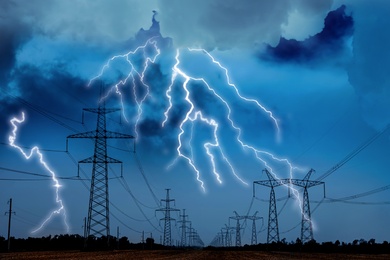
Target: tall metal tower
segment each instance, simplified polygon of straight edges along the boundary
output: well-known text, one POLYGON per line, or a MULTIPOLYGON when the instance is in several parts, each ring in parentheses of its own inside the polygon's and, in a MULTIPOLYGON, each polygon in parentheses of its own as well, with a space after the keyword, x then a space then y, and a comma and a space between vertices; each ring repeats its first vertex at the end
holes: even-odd
POLYGON ((189 216, 185 214, 185 209, 183 209, 183 215, 180 215, 181 218, 182 216, 182 220, 178 221, 178 222, 182 224, 180 228, 182 229, 181 242, 181 246, 183 247, 187 246, 187 242, 186 244, 187 238, 186 240, 187 232, 187 227, 186 223, 190 223, 190 221, 186 220, 187 219, 185 218, 189 216))
POLYGON ((170 202, 174 202, 175 201, 174 199, 170 199, 169 194, 169 190, 171 189, 166 189, 167 194, 166 195, 166 199, 162 199, 160 200, 166 203, 165 208, 161 208, 156 210, 157 211, 163 211, 165 215, 165 217, 160 219, 160 220, 164 220, 164 236, 163 245, 166 246, 171 246, 171 221, 175 221, 175 219, 170 217, 170 212, 173 211, 180 211, 179 209, 171 208, 170 206, 170 202))
POLYGON ((319 185, 323 185, 324 189, 324 198, 325 196, 325 183, 320 181, 313 181, 309 180, 311 174, 315 172, 312 168, 302 180, 295 179, 291 179, 291 184, 295 185, 296 186, 303 187, 302 215, 301 226, 301 239, 302 243, 305 243, 311 240, 313 240, 313 230, 311 218, 310 204, 309 201, 308 188, 310 188, 319 185))
POLYGON ((188 235, 188 244, 189 246, 193 246, 193 236, 194 228, 192 228, 192 224, 190 221, 190 225, 188 235))
POLYGON ((97 114, 97 123, 96 130, 67 136, 67 147, 68 145, 68 138, 84 138, 94 140, 94 155, 83 160, 79 161, 79 163, 93 163, 89 203, 87 225, 87 236, 93 235, 96 236, 107 236, 108 242, 110 237, 109 206, 108 179, 108 164, 111 163, 123 163, 122 162, 107 155, 107 139, 130 139, 135 138, 130 135, 106 130, 106 114, 121 111, 117 108, 105 108, 104 102, 101 103, 98 108, 86 108, 82 110, 85 111, 97 114))
POLYGON ((235 246, 237 247, 241 246, 241 234, 240 220, 245 219, 245 216, 240 216, 235 210, 234 212, 235 216, 231 217, 228 218, 236 220, 236 239, 235 246))
POLYGON ((276 206, 276 201, 274 187, 277 187, 289 183, 289 180, 284 179, 282 180, 278 179, 277 181, 267 169, 263 169, 263 173, 265 172, 268 177, 268 180, 258 181, 254 181, 253 184, 253 194, 255 194, 255 190, 254 185, 257 184, 271 188, 270 194, 269 205, 268 228, 267 239, 267 243, 278 242, 279 242, 279 235, 278 218, 276 206))
POLYGON ((261 217, 256 216, 258 212, 259 211, 256 211, 253 216, 246 216, 246 218, 252 220, 252 232, 251 241, 251 245, 256 245, 257 243, 257 236, 256 225, 255 221, 259 219, 264 219, 261 217))
POLYGON ((225 245, 226 247, 230 247, 232 246, 232 242, 231 233, 230 231, 236 229, 233 227, 231 227, 226 224, 225 223, 225 227, 221 229, 224 230, 226 230, 225 241, 225 245))

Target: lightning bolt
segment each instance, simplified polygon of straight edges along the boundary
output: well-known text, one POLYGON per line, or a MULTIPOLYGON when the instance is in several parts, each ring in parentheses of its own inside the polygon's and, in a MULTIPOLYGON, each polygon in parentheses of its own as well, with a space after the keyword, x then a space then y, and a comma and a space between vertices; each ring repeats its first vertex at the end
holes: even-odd
MULTIPOLYGON (((194 159, 192 147, 193 127, 196 122, 200 122, 208 125, 213 131, 213 142, 206 142, 202 145, 208 157, 212 168, 212 172, 217 182, 222 185, 222 178, 217 168, 214 151, 218 151, 221 157, 237 180, 243 184, 248 185, 246 181, 237 174, 235 168, 226 155, 219 140, 219 124, 215 118, 206 117, 199 108, 197 108, 191 98, 191 92, 189 89, 189 83, 193 81, 202 83, 226 108, 227 111, 226 118, 232 128, 236 133, 236 140, 242 149, 251 151, 255 158, 268 169, 275 179, 280 180, 270 164, 270 161, 282 164, 287 165, 290 178, 292 179, 294 170, 302 170, 294 165, 287 158, 280 158, 276 156, 271 152, 259 149, 254 146, 243 141, 242 134, 242 130, 235 122, 232 117, 232 109, 228 102, 203 78, 192 77, 180 68, 180 50, 177 48, 175 58, 176 63, 172 66, 172 74, 170 82, 165 92, 165 96, 168 102, 168 106, 164 113, 164 119, 160 125, 163 129, 169 120, 169 114, 173 107, 172 94, 173 88, 179 77, 184 79, 181 86, 185 93, 184 99, 190 108, 186 111, 184 119, 179 124, 179 132, 177 136, 177 145, 176 150, 177 154, 172 163, 168 165, 168 168, 172 167, 178 160, 179 158, 183 158, 193 170, 203 192, 206 192, 205 184, 201 177, 200 171, 194 159), (186 124, 191 124, 190 138, 188 144, 190 148, 190 152, 188 155, 183 149, 183 140, 186 135, 186 124)), ((128 122, 126 115, 122 92, 120 88, 124 86, 130 81, 135 102, 137 106, 137 112, 134 129, 136 138, 138 140, 138 125, 141 119, 143 111, 142 107, 146 99, 151 96, 150 87, 145 81, 145 74, 150 64, 154 64, 160 54, 160 50, 157 45, 157 40, 153 37, 135 49, 124 54, 112 56, 104 65, 101 69, 99 74, 90 80, 88 87, 94 81, 102 77, 106 70, 110 68, 110 63, 117 59, 123 59, 130 65, 130 70, 126 77, 113 85, 101 100, 106 100, 113 92, 119 96, 124 118, 128 122), (130 58, 142 50, 142 53, 144 62, 139 71, 130 58), (137 79, 145 90, 145 94, 141 97, 137 92, 137 79), (154 56, 149 56, 146 50, 149 45, 154 49, 154 56)), ((233 89, 237 97, 243 102, 254 104, 258 109, 267 115, 273 123, 276 131, 276 141, 281 142, 281 131, 278 120, 271 111, 255 99, 244 97, 240 92, 236 85, 231 81, 228 69, 213 57, 210 53, 203 49, 193 49, 189 48, 188 51, 203 54, 218 68, 224 73, 227 86, 233 89)), ((302 213, 306 219, 308 219, 303 212, 302 205, 298 190, 288 185, 283 185, 292 191, 293 196, 297 198, 302 213)))
MULTIPOLYGON (((249 185, 236 174, 233 166, 223 152, 217 136, 218 125, 214 119, 211 120, 204 118, 201 112, 196 110, 194 103, 190 98, 190 92, 188 88, 188 83, 191 81, 200 81, 206 86, 208 90, 224 104, 227 109, 227 119, 231 126, 237 133, 236 139, 242 148, 251 150, 257 159, 261 162, 277 177, 272 168, 262 156, 265 155, 278 162, 285 163, 289 166, 290 172, 290 176, 292 179, 293 170, 297 168, 292 166, 288 159, 281 159, 266 151, 260 150, 244 142, 241 137, 242 136, 242 132, 241 128, 237 126, 231 116, 232 110, 228 102, 217 93, 204 78, 199 78, 191 77, 179 68, 180 62, 180 51, 177 49, 175 60, 176 58, 176 63, 173 67, 172 71, 171 83, 168 87, 165 94, 170 104, 164 114, 165 118, 162 124, 162 128, 169 119, 169 113, 173 106, 171 94, 173 86, 178 76, 181 76, 184 80, 182 87, 186 93, 185 100, 191 106, 179 127, 181 131, 178 136, 178 144, 177 151, 178 157, 182 157, 187 160, 187 161, 196 173, 197 179, 200 183, 203 190, 205 190, 204 186, 204 182, 200 180, 200 174, 192 158, 182 153, 182 137, 185 133, 184 126, 188 121, 194 121, 197 119, 207 123, 214 128, 214 137, 215 143, 205 143, 204 146, 212 164, 213 172, 216 177, 218 182, 222 183, 220 176, 217 172, 214 157, 209 148, 212 147, 219 147, 223 159, 229 166, 235 177, 243 183, 249 185)), ((232 87, 239 98, 244 101, 254 103, 263 111, 267 113, 274 123, 275 127, 277 130, 277 139, 280 139, 280 128, 277 120, 274 116, 271 111, 267 109, 256 100, 243 97, 236 86, 230 81, 228 70, 224 67, 209 53, 205 50, 201 49, 188 49, 192 52, 204 52, 212 61, 212 62, 225 72, 226 80, 228 86, 232 87)), ((172 162, 175 163, 176 159, 172 162)))
POLYGON ((137 116, 136 116, 134 129, 136 140, 137 140, 139 135, 138 130, 138 125, 142 115, 143 111, 142 106, 145 101, 150 95, 150 87, 145 81, 145 74, 150 64, 154 64, 156 60, 160 54, 160 50, 157 45, 157 37, 153 37, 146 41, 144 45, 138 46, 135 50, 127 52, 128 53, 113 56, 107 61, 101 69, 99 74, 94 77, 89 81, 88 86, 89 86, 96 80, 100 79, 109 68, 112 62, 118 59, 124 59, 130 67, 130 71, 124 79, 120 80, 114 84, 100 100, 100 102, 104 101, 109 97, 111 93, 115 92, 119 97, 122 110, 122 114, 127 123, 129 121, 126 115, 126 111, 123 99, 123 95, 120 88, 126 85, 130 79, 133 90, 134 100, 137 106, 137 116), (144 61, 141 67, 141 70, 137 70, 137 66, 135 64, 130 58, 140 52, 142 52, 143 59, 144 61), (137 85, 136 81, 138 78, 145 90, 145 94, 140 97, 136 90, 137 85), (152 57, 147 55, 147 47, 152 47, 155 53, 152 57))
POLYGON ((31 149, 29 154, 24 151, 21 147, 15 144, 16 138, 17 138, 18 124, 25 122, 25 115, 23 111, 20 119, 15 117, 10 120, 11 125, 13 126, 12 135, 9 136, 9 144, 13 147, 20 151, 24 158, 28 160, 35 154, 39 159, 40 164, 49 172, 52 178, 53 183, 54 183, 53 187, 55 188, 55 201, 58 205, 58 209, 52 211, 46 219, 35 229, 30 233, 35 233, 41 230, 46 224, 46 223, 50 221, 54 214, 62 214, 63 220, 68 234, 69 232, 69 226, 67 220, 65 208, 62 200, 60 197, 59 191, 62 186, 57 178, 55 173, 48 165, 44 159, 43 155, 37 146, 35 146, 31 149))
MULTIPOLYGON (((290 178, 293 178, 293 171, 298 169, 287 159, 278 157, 270 152, 259 149, 247 143, 242 140, 242 129, 238 127, 232 117, 232 109, 227 101, 203 78, 196 78, 189 75, 180 68, 180 50, 177 48, 175 58, 176 63, 173 65, 171 79, 165 93, 166 98, 169 104, 167 108, 164 112, 164 119, 160 125, 164 128, 169 119, 169 113, 173 107, 172 96, 173 88, 179 77, 184 79, 181 86, 185 93, 185 101, 190 107, 187 111, 184 118, 179 125, 179 132, 177 136, 177 141, 178 145, 176 148, 177 154, 172 163, 168 165, 168 169, 177 162, 178 158, 184 158, 196 174, 196 179, 200 184, 201 190, 206 191, 205 184, 201 177, 200 171, 193 157, 192 144, 193 125, 197 121, 207 124, 213 129, 213 142, 205 142, 203 146, 212 166, 212 172, 217 182, 221 184, 222 180, 221 175, 217 169, 217 165, 213 151, 217 150, 232 173, 242 184, 247 185, 249 184, 237 174, 233 165, 226 155, 219 141, 218 135, 219 125, 215 118, 209 118, 204 115, 201 110, 197 108, 191 98, 191 92, 188 86, 190 82, 195 81, 200 82, 219 100, 223 103, 227 110, 226 118, 230 125, 236 131, 236 140, 244 150, 250 150, 258 161, 267 167, 277 180, 279 179, 268 162, 268 158, 276 162, 288 165, 290 178), (192 123, 189 144, 191 150, 190 154, 186 154, 183 150, 183 140, 186 133, 185 128, 188 123, 192 123)), ((150 96, 150 87, 145 81, 145 74, 150 64, 154 63, 160 54, 160 50, 155 39, 151 38, 143 45, 138 46, 135 50, 119 55, 111 57, 103 66, 99 74, 90 80, 89 85, 95 80, 103 76, 104 72, 110 67, 111 62, 117 59, 125 59, 131 68, 126 77, 114 84, 102 99, 106 99, 113 92, 120 96, 121 105, 123 109, 124 117, 126 120, 125 110, 120 87, 123 86, 130 80, 133 88, 133 94, 138 110, 135 122, 135 128, 136 138, 139 135, 137 126, 142 116, 142 106, 148 96, 150 96), (138 70, 131 60, 131 56, 135 55, 138 51, 142 51, 144 60, 142 70, 138 70), (142 97, 138 96, 136 78, 140 81, 146 92, 142 97), (153 57, 148 56, 146 50, 147 46, 152 46, 155 53, 153 57)), ((267 114, 272 121, 276 130, 276 140, 281 141, 281 131, 278 120, 273 113, 258 101, 254 99, 244 97, 240 92, 236 85, 231 82, 228 69, 213 57, 210 53, 203 49, 187 49, 194 53, 198 52, 207 56, 211 62, 224 72, 226 84, 233 89, 237 97, 244 102, 255 104, 259 110, 267 114)), ((289 186, 287 187, 293 191, 294 196, 300 201, 297 190, 289 186)))

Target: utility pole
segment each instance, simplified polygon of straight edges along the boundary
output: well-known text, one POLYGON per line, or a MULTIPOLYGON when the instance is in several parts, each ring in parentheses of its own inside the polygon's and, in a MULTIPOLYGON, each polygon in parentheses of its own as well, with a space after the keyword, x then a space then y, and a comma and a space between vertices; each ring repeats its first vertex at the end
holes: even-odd
POLYGON ((15 215, 16 213, 12 211, 12 199, 11 197, 8 203, 9 205, 9 211, 4 214, 7 215, 7 213, 9 217, 8 222, 8 236, 7 236, 8 238, 7 243, 8 241, 7 247, 8 253, 10 250, 10 241, 11 225, 11 217, 13 213, 15 215))
POLYGON ((100 102, 98 108, 84 108, 83 111, 85 111, 97 114, 97 123, 96 130, 70 135, 67 138, 67 152, 68 150, 68 138, 81 138, 94 140, 94 155, 78 162, 79 164, 88 163, 93 164, 88 212, 87 229, 87 238, 91 235, 98 236, 107 236, 107 244, 109 247, 110 228, 109 215, 108 172, 108 163, 118 163, 122 165, 122 162, 107 155, 107 139, 133 139, 134 137, 130 135, 106 130, 106 114, 120 111, 120 108, 105 108, 105 102, 100 102))
POLYGON ((166 189, 166 199, 162 199, 161 201, 165 202, 165 208, 161 208, 156 210, 156 211, 160 211, 164 212, 165 216, 166 217, 159 219, 161 220, 159 221, 164 220, 164 236, 163 245, 166 246, 171 246, 171 221, 175 221, 175 219, 173 218, 171 218, 170 213, 172 211, 180 211, 179 209, 171 208, 170 203, 175 201, 174 199, 170 199, 169 194, 169 190, 171 189, 166 189))
POLYGON ((117 249, 119 249, 119 237, 120 235, 119 230, 119 226, 117 226, 117 240, 116 238, 117 242, 117 249))
POLYGON ((87 237, 86 232, 86 217, 84 217, 84 223, 83 227, 84 231, 84 239, 88 238, 87 237))
POLYGON ((187 246, 186 241, 187 232, 186 231, 188 227, 187 227, 186 223, 190 223, 190 221, 186 220, 186 216, 187 217, 189 216, 185 214, 185 209, 183 209, 183 215, 180 215, 181 218, 182 216, 182 220, 178 221, 178 222, 182 224, 180 228, 182 229, 181 240, 181 246, 183 247, 187 246))
POLYGON ((87 229, 86 224, 87 226, 86 220, 87 222, 86 217, 84 217, 83 234, 84 232, 83 238, 84 236, 84 248, 88 247, 87 246, 87 229))
POLYGON ((279 235, 278 218, 276 206, 276 201, 274 188, 283 185, 287 185, 290 183, 289 179, 278 179, 277 181, 267 169, 264 169, 263 172, 265 172, 268 177, 268 180, 258 181, 254 181, 253 184, 253 197, 255 197, 255 184, 257 184, 271 188, 270 194, 269 205, 268 227, 267 238, 267 243, 269 244, 273 242, 279 242, 279 235))

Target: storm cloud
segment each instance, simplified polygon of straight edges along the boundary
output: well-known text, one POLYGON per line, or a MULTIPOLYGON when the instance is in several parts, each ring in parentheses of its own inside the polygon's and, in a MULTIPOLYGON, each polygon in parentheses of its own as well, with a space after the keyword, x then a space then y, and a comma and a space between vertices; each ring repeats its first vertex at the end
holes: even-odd
POLYGON ((299 28, 289 27, 288 22, 293 23, 294 17, 289 17, 297 12, 302 16, 308 16, 313 17, 317 14, 322 14, 315 18, 320 21, 322 21, 327 11, 331 8, 332 0, 314 1, 303 0, 289 1, 280 0, 268 1, 257 1, 247 0, 241 1, 238 6, 236 0, 200 0, 194 0, 188 1, 174 0, 172 1, 160 1, 159 7, 160 11, 159 19, 161 23, 162 34, 167 35, 175 39, 175 43, 179 46, 192 47, 203 47, 209 49, 215 48, 222 49, 237 47, 252 47, 256 44, 265 42, 275 46, 278 42, 280 37, 287 29, 291 35, 298 33, 298 28, 300 34, 304 31, 308 33, 315 31, 320 31, 321 27, 317 28, 307 25, 308 29, 303 26, 299 28))
POLYGON ((348 69, 349 79, 359 98, 363 116, 370 125, 379 131, 390 123, 390 82, 389 78, 390 58, 389 45, 390 47, 390 36, 386 31, 390 26, 390 22, 388 16, 390 9, 389 2, 385 1, 354 1, 352 8, 356 25, 353 41, 353 59, 351 65, 348 69))

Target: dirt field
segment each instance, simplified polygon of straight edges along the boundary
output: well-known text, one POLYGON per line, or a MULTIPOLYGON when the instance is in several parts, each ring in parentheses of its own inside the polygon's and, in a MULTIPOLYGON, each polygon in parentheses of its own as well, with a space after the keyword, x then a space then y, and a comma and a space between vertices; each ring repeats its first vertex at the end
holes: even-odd
POLYGON ((164 259, 231 259, 282 259, 314 259, 318 260, 325 259, 390 259, 390 255, 368 255, 346 254, 320 254, 298 253, 272 252, 244 251, 218 251, 196 250, 153 250, 149 251, 129 250, 122 250, 124 251, 96 252, 64 251, 60 252, 20 252, 4 253, 0 254, 0 259, 84 259, 96 260, 111 259, 151 259, 155 260, 164 259))

